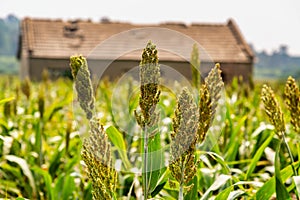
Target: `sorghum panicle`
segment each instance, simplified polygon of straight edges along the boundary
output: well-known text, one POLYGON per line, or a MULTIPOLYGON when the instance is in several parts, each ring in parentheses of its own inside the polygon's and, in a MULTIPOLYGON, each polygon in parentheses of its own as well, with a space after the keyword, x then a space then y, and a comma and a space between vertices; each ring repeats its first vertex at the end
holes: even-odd
POLYGON ((300 133, 300 94, 299 89, 296 83, 295 79, 291 78, 293 77, 288 77, 285 88, 285 101, 288 108, 290 112, 291 118, 291 123, 293 126, 296 132, 300 133))
POLYGON ((211 100, 207 85, 203 83, 200 89, 199 109, 199 124, 197 132, 198 138, 200 143, 203 141, 209 128, 211 124, 212 114, 212 109, 211 100))
POLYGON ((21 86, 21 90, 28 100, 30 98, 31 90, 31 83, 29 78, 27 76, 23 82, 22 82, 21 86))
POLYGON ((82 56, 72 56, 70 59, 70 65, 73 77, 75 81, 75 86, 77 93, 79 102, 81 107, 85 112, 88 119, 91 119, 93 115, 95 102, 94 98, 94 94, 92 84, 90 77, 90 73, 88 68, 86 59, 82 56))
POLYGON ((117 174, 115 170, 112 165, 111 151, 111 147, 106 134, 104 130, 102 125, 100 125, 99 120, 92 118, 90 121, 91 130, 90 131, 90 136, 84 140, 83 145, 83 149, 81 153, 83 159, 87 166, 88 174, 89 179, 91 180, 93 185, 93 189, 92 193, 93 195, 93 199, 112 199, 116 184, 117 174))
POLYGON ((140 63, 140 90, 141 92, 139 101, 139 105, 141 109, 142 115, 138 114, 135 110, 135 114, 138 124, 142 127, 151 126, 157 121, 158 115, 155 111, 156 106, 159 100, 160 92, 158 88, 160 76, 160 68, 158 63, 158 59, 156 47, 150 40, 144 50, 143 49, 142 59, 140 63))
POLYGON ((199 110, 199 126, 197 131, 200 144, 204 139, 206 134, 213 120, 215 115, 218 102, 221 96, 221 92, 224 85, 221 75, 220 65, 217 63, 214 68, 210 71, 209 75, 205 78, 205 80, 200 89, 199 110))
POLYGON ((41 86, 38 93, 38 107, 40 115, 40 118, 43 118, 45 107, 45 93, 43 85, 41 85, 41 86))
POLYGON ((197 166, 194 153, 195 151, 197 139, 198 115, 197 108, 191 95, 185 87, 181 93, 178 99, 178 105, 175 111, 175 116, 173 119, 173 131, 171 134, 171 161, 170 166, 171 173, 176 180, 180 183, 180 185, 186 184, 196 175, 197 166))
POLYGON ((85 111, 87 119, 89 120, 90 126, 90 135, 84 140, 83 144, 83 148, 81 154, 83 159, 87 166, 88 177, 92 181, 93 187, 92 194, 94 200, 103 199, 111 199, 113 198, 116 187, 117 174, 115 170, 112 165, 111 148, 107 135, 104 130, 102 125, 100 124, 99 119, 95 118, 93 110, 94 110, 95 99, 94 97, 93 88, 90 77, 90 71, 89 73, 87 62, 85 58, 81 56, 72 56, 70 59, 70 66, 72 70, 72 74, 74 79, 76 79, 75 83, 75 87, 78 94, 78 100, 82 109, 85 111))
POLYGON ((273 91, 270 86, 264 85, 263 86, 261 93, 261 98, 264 104, 265 110, 266 113, 271 123, 274 125, 277 132, 280 137, 282 137, 282 135, 281 134, 285 132, 285 124, 283 114, 279 105, 275 97, 275 95, 273 91))

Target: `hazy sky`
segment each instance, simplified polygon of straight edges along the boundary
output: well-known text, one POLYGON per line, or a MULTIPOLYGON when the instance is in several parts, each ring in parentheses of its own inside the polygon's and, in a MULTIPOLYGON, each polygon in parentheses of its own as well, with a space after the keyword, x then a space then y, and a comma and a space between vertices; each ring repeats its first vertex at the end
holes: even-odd
POLYGON ((209 22, 224 23, 231 17, 236 21, 245 37, 247 42, 252 43, 257 50, 265 49, 269 52, 278 49, 280 44, 285 44, 289 46, 289 54, 300 55, 300 0, 204 0, 187 0, 181 1, 175 0, 171 1, 167 0, 150 0, 146 1, 142 0, 109 0, 105 1, 87 0, 80 1, 70 0, 0 0, 0 17, 4 17, 8 14, 14 14, 19 17, 59 18, 68 19, 80 18, 85 19, 89 18, 96 22, 100 21, 101 17, 107 17, 115 21, 122 21, 134 23, 157 23, 171 21, 189 23, 209 22))

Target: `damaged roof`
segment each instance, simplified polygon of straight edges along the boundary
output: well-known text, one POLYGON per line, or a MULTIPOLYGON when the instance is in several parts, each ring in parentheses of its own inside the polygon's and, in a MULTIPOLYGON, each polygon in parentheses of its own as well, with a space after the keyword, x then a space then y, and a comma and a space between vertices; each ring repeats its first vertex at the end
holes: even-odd
POLYGON ((81 54, 88 57, 96 59, 118 59, 141 60, 141 48, 142 50, 150 39, 156 44, 159 51, 159 56, 160 60, 180 61, 189 59, 192 49, 193 43, 197 42, 200 46, 200 60, 210 59, 216 62, 252 63, 254 55, 251 49, 243 37, 236 23, 231 19, 225 23, 213 24, 200 24, 165 23, 150 25, 113 22, 107 20, 97 23, 88 20, 86 21, 81 20, 71 21, 26 18, 22 21, 21 28, 21 36, 22 40, 19 49, 22 53, 27 52, 27 55, 34 58, 63 59, 75 54, 81 54))

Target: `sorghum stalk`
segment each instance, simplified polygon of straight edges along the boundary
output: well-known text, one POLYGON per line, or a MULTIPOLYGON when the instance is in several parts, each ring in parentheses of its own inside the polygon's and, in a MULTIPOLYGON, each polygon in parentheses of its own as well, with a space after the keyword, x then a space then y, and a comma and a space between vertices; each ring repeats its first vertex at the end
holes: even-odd
POLYGON ((115 170, 112 165, 111 148, 107 135, 104 130, 102 126, 97 118, 94 113, 94 108, 95 100, 93 90, 93 88, 90 77, 90 71, 89 73, 87 62, 85 58, 81 56, 72 56, 70 59, 70 65, 72 72, 73 77, 75 80, 75 87, 77 91, 78 95, 78 100, 82 109, 85 111, 87 119, 89 120, 90 129, 90 133, 89 137, 85 138, 83 142, 83 149, 81 153, 83 159, 87 166, 88 176, 92 182, 93 186, 92 194, 94 200, 103 199, 116 199, 115 194, 117 174, 115 170))
POLYGON ((149 186, 147 174, 148 172, 148 148, 149 136, 148 129, 152 127, 157 124, 158 118, 158 113, 155 112, 156 106, 159 101, 160 91, 158 88, 160 76, 160 68, 158 63, 158 59, 156 47, 150 40, 144 50, 143 49, 142 58, 140 64, 140 93, 139 104, 141 111, 141 115, 135 111, 135 116, 137 120, 138 124, 139 124, 143 131, 144 142, 143 163, 143 181, 144 199, 147 199, 148 195, 149 186))
POLYGON ((38 123, 38 128, 36 132, 36 146, 39 156, 39 164, 41 165, 43 161, 43 153, 42 149, 43 145, 43 141, 42 137, 44 136, 44 128, 45 124, 43 123, 46 123, 43 118, 44 117, 45 105, 45 92, 44 85, 40 85, 40 87, 38 93, 38 108, 40 115, 40 120, 36 123, 38 123))
POLYGON ((183 188, 196 175, 197 167, 198 163, 195 157, 196 144, 198 139, 197 135, 198 121, 198 115, 197 108, 191 95, 185 87, 179 96, 177 105, 177 109, 175 111, 175 116, 173 119, 173 131, 171 134, 171 161, 169 167, 172 175, 180 185, 179 191, 179 195, 178 199, 183 199, 183 188))

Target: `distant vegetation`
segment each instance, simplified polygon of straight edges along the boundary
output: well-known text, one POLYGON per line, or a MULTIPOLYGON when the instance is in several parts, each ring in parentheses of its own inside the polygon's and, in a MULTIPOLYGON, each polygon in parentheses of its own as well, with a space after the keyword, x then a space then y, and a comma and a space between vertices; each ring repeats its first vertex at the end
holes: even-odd
POLYGON ((285 79, 290 75, 292 75, 297 78, 300 78, 300 57, 294 57, 289 55, 288 52, 288 47, 284 45, 281 45, 278 50, 273 52, 272 54, 268 54, 264 51, 260 52, 256 52, 256 57, 257 61, 255 65, 255 77, 258 78, 262 78, 281 79, 281 80, 285 79))
MULTIPOLYGON (((254 69, 254 79, 286 79, 288 75, 292 75, 296 78, 300 78, 300 57, 293 57, 288 54, 288 47, 284 45, 281 45, 278 50, 268 55, 265 51, 255 52, 256 56, 256 61, 254 69)), ((13 15, 9 15, 5 18, 0 18, 0 74, 18 74, 19 68, 19 62, 16 58, 18 46, 20 31, 20 19, 13 15)))
POLYGON ((20 31, 19 26, 19 19, 13 15, 9 15, 5 18, 0 18, 0 73, 13 74, 17 74, 19 69, 19 64, 16 58, 19 39, 19 35, 20 31))

